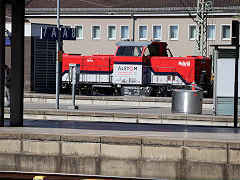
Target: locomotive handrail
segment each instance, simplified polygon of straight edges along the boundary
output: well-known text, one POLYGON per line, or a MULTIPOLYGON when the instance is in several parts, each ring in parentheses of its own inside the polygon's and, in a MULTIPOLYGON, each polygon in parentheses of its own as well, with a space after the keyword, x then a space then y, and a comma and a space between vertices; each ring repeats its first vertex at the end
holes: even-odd
MULTIPOLYGON (((188 83, 190 80, 189 81, 190 77, 193 77, 191 76, 195 77, 195 81, 196 79, 196 77, 200 77, 202 75, 197 75, 196 73, 192 75, 192 72, 193 66, 189 74, 188 79, 188 83)), ((195 67, 195 69, 200 69, 200 67, 195 67)), ((192 83, 191 81, 190 83, 192 83)))
POLYGON ((189 74, 188 79, 188 83, 190 81, 190 77, 193 69, 195 67, 192 67, 189 74))

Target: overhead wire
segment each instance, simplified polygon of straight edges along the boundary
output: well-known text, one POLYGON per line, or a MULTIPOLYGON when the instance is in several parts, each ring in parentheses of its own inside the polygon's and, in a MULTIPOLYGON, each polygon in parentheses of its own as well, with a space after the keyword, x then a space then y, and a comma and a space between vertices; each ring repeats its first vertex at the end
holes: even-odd
POLYGON ((25 2, 25 6, 26 6, 33 0, 29 0, 26 4, 25 2))
POLYGON ((182 5, 182 7, 183 5, 185 9, 189 15, 193 20, 195 23, 196 21, 192 15, 189 11, 186 6, 182 1, 183 0, 180 0, 180 2, 182 5))
POLYGON ((195 10, 195 9, 189 1, 190 0, 186 0, 188 4, 192 7, 193 10, 195 10))

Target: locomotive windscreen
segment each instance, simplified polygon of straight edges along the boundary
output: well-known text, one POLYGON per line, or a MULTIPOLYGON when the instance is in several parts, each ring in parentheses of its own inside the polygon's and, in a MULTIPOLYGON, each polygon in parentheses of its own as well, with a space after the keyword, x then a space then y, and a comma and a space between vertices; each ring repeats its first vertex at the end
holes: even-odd
POLYGON ((141 56, 143 49, 143 47, 141 46, 119 46, 118 50, 117 51, 116 56, 141 56))

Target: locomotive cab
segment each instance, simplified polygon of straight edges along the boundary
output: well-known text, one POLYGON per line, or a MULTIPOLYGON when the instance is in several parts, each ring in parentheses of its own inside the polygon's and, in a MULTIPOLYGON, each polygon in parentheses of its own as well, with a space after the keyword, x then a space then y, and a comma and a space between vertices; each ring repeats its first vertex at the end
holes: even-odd
POLYGON ((140 42, 122 41, 116 43, 117 47, 117 50, 114 57, 113 79, 113 83, 121 89, 121 95, 148 95, 152 92, 152 87, 148 85, 151 83, 151 61, 150 61, 152 57, 168 57, 167 48, 167 42, 140 42))
POLYGON ((116 45, 118 46, 115 56, 128 56, 143 57, 150 56, 150 57, 154 56, 165 57, 172 57, 172 53, 171 52, 167 47, 167 43, 165 42, 133 42, 129 41, 125 42, 117 42, 116 45))
POLYGON ((172 54, 169 49, 165 48, 167 47, 167 43, 165 42, 152 42, 152 43, 145 47, 145 52, 144 50, 143 56, 147 56, 154 57, 152 56, 165 57, 172 57, 172 54))

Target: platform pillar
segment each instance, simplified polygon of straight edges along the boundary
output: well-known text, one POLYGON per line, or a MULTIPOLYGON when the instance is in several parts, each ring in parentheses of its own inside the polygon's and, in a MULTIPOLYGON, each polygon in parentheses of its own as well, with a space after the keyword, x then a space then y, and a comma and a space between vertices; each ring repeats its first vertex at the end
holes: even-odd
POLYGON ((3 127, 4 125, 4 78, 5 72, 4 74, 5 56, 5 21, 6 5, 4 0, 1 0, 0 3, 0 127, 3 127))
POLYGON ((13 127, 19 127, 23 126, 23 107, 24 85, 24 23, 25 5, 25 1, 23 0, 14 1, 16 2, 12 4, 12 38, 11 59, 11 82, 10 93, 11 97, 10 104, 10 126, 13 127))

